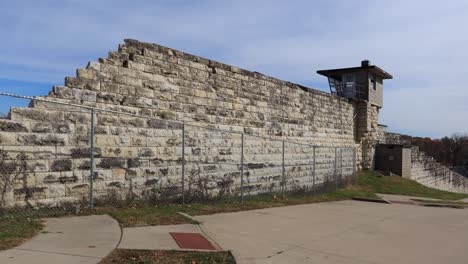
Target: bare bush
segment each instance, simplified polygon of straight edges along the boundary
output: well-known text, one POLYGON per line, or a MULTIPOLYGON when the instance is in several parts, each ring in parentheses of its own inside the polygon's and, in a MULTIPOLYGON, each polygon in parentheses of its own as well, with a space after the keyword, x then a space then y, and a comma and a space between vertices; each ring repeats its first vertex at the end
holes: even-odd
POLYGON ((22 152, 12 159, 9 159, 8 155, 4 150, 0 150, 0 206, 5 206, 6 202, 6 198, 7 193, 11 191, 15 182, 23 177, 27 166, 26 162, 27 156, 22 152))

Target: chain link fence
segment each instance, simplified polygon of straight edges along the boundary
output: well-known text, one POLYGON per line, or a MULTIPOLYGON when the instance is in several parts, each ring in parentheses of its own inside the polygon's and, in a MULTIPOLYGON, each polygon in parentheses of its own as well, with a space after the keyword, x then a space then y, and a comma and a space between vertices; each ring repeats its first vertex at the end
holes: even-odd
MULTIPOLYGON (((244 129, 235 130, 236 126, 200 126, 193 123, 174 122, 175 114, 156 109, 123 107, 113 104, 100 104, 86 107, 85 102, 66 101, 62 99, 22 97, 0 93, 1 107, 10 105, 9 97, 14 97, 30 101, 29 108, 0 109, 10 114, 0 120, 0 214, 4 216, 37 214, 47 216, 73 214, 100 207, 120 207, 174 203, 184 204, 217 200, 237 200, 242 202, 256 195, 265 194, 283 198, 289 194, 330 192, 353 182, 356 178, 356 154, 353 147, 327 147, 295 142, 277 137, 265 137, 244 133, 244 129)), ((209 120, 195 120, 201 122, 209 120)))

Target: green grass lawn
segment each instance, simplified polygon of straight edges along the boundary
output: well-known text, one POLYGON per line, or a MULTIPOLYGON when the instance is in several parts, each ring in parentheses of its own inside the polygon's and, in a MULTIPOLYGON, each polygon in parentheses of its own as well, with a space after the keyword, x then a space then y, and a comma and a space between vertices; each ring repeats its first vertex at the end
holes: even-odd
POLYGON ((143 264, 196 264, 234 264, 235 260, 229 252, 199 252, 177 251, 146 250, 138 250, 117 249, 99 263, 102 264, 143 264))
POLYGON ((171 224, 194 223, 194 221, 179 214, 181 212, 193 215, 205 215, 218 213, 233 212, 258 209, 302 204, 352 199, 354 197, 362 197, 379 199, 373 192, 355 185, 332 192, 324 194, 312 195, 314 194, 288 195, 284 200, 273 195, 260 195, 248 198, 242 203, 238 200, 228 200, 215 202, 199 203, 194 203, 183 206, 177 205, 142 206, 131 208, 110 208, 104 207, 96 208, 95 214, 107 214, 113 217, 120 223, 122 227, 129 227, 149 225, 166 225, 171 224))
POLYGON ((415 181, 403 178, 399 176, 384 176, 378 173, 370 171, 361 171, 358 176, 358 185, 362 188, 369 190, 372 192, 377 193, 393 194, 431 198, 447 200, 456 200, 466 198, 468 198, 468 194, 455 193, 434 189, 423 185, 415 181))
POLYGON ((0 250, 2 250, 14 247, 20 244, 24 241, 30 238, 36 234, 42 229, 43 225, 41 220, 36 218, 16 218, 14 219, 0 219, 0 250))

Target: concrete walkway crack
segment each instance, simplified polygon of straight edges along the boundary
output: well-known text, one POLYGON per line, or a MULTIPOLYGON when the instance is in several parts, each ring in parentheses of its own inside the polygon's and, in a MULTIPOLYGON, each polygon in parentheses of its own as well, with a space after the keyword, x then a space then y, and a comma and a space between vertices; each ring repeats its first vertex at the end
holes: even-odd
POLYGON ((58 252, 48 251, 38 250, 22 248, 15 248, 11 250, 17 250, 33 252, 38 252, 52 254, 63 255, 68 256, 83 257, 87 258, 102 259, 101 257, 91 256, 88 255, 72 254, 58 252))

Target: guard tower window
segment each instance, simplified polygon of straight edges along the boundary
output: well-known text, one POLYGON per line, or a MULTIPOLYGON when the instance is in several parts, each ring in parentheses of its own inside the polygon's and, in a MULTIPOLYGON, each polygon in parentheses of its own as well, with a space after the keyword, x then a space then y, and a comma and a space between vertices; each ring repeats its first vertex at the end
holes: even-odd
POLYGON ((373 90, 376 91, 377 89, 376 84, 376 80, 374 76, 371 76, 371 85, 373 90))

